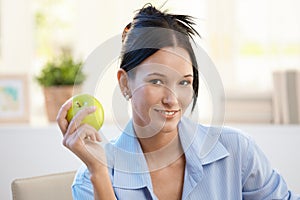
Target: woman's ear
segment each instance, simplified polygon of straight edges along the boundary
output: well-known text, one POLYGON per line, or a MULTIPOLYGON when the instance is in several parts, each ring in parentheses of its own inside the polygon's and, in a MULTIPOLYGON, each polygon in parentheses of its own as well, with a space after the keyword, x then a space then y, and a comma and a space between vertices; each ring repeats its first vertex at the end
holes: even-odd
POLYGON ((129 79, 128 75, 126 71, 122 69, 119 69, 117 73, 117 76, 120 89, 123 95, 124 95, 126 99, 130 97, 131 97, 131 95, 129 85, 129 79))

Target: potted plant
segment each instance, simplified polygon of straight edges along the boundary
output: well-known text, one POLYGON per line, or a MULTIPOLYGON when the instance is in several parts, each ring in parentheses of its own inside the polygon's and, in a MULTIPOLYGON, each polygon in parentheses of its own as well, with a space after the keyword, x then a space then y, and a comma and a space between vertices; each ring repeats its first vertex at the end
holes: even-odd
POLYGON ((39 84, 43 87, 43 90, 45 98, 45 102, 48 120, 52 122, 56 120, 57 113, 62 104, 68 99, 73 96, 73 91, 79 90, 86 77, 82 70, 82 61, 75 61, 70 53, 64 52, 59 55, 46 63, 43 67, 39 75, 38 74, 35 78, 39 84))

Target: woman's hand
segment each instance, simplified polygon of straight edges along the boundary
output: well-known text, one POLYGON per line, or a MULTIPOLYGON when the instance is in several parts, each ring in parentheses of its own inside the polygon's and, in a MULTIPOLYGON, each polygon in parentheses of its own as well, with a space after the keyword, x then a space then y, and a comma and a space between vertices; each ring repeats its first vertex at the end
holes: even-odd
POLYGON ((101 139, 96 129, 91 126, 87 124, 81 124, 82 120, 89 114, 95 112, 95 107, 91 107, 85 108, 79 111, 73 118, 69 123, 66 118, 68 110, 72 107, 72 100, 70 99, 62 105, 59 111, 56 119, 59 127, 63 135, 63 145, 69 149, 81 159, 85 163, 91 174, 91 181, 93 185, 94 192, 94 196, 95 200, 101 199, 116 200, 113 189, 106 165, 106 159, 104 150, 100 144, 97 143, 101 141, 101 139))
POLYGON ((88 168, 91 173, 96 170, 100 167, 101 168, 106 166, 106 162, 104 150, 99 143, 101 140, 100 136, 96 129, 91 126, 87 124, 81 124, 82 120, 89 114, 93 113, 95 111, 95 107, 91 107, 85 108, 78 112, 69 123, 66 118, 68 110, 72 107, 72 99, 67 100, 62 106, 59 111, 56 119, 59 127, 63 135, 63 145, 73 152, 75 154, 86 164, 88 168))

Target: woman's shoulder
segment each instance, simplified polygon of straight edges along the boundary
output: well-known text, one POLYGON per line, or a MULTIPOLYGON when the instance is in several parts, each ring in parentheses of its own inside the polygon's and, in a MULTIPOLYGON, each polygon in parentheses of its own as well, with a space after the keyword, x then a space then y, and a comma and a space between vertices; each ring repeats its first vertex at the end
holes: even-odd
POLYGON ((197 129, 201 132, 205 132, 207 135, 214 134, 219 136, 218 141, 220 143, 229 151, 244 150, 244 151, 248 149, 250 145, 254 145, 255 143, 254 139, 246 132, 238 128, 231 126, 224 126, 226 125, 218 126, 212 126, 208 125, 198 124, 199 128, 197 129))
POLYGON ((223 139, 235 139, 233 138, 244 140, 252 140, 252 137, 246 132, 241 129, 232 126, 220 125, 207 125, 199 123, 198 126, 199 127, 198 130, 206 132, 208 134, 211 132, 219 132, 220 137, 221 141, 223 139))

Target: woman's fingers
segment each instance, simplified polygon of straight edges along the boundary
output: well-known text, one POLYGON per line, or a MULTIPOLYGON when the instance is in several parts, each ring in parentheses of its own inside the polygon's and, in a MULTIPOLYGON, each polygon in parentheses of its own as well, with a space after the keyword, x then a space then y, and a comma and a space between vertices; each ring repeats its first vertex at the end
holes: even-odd
POLYGON ((99 134, 95 128, 87 124, 83 124, 78 127, 78 128, 74 133, 70 134, 66 134, 63 141, 63 144, 71 150, 76 152, 79 150, 85 145, 86 141, 93 141, 91 142, 101 141, 99 134))
POLYGON ((59 111, 56 119, 60 129, 63 134, 63 145, 65 146, 74 153, 88 166, 93 166, 100 161, 104 163, 105 159, 105 154, 103 149, 101 145, 96 143, 101 141, 101 138, 97 130, 93 127, 87 124, 82 124, 82 120, 88 115, 95 112, 96 108, 94 106, 85 108, 77 112, 77 113, 69 123, 67 120, 67 115, 68 111, 72 106, 72 99, 67 100, 61 107, 59 111), (99 152, 102 152, 100 157, 98 157, 99 152))
POLYGON ((66 118, 68 110, 71 108, 72 104, 72 99, 70 99, 66 101, 61 107, 56 118, 56 120, 60 129, 63 134, 65 134, 68 128, 68 124, 69 124, 66 118))
POLYGON ((100 134, 98 134, 100 133, 96 134, 96 140, 97 142, 101 142, 102 140, 100 134))
POLYGON ((80 138, 78 139, 85 140, 89 140, 95 142, 97 137, 98 133, 95 128, 92 127, 88 125, 85 124, 81 126, 77 132, 78 133, 79 133, 78 137, 80 138))
POLYGON ((95 112, 96 108, 93 106, 85 108, 81 109, 83 110, 78 111, 78 112, 73 118, 70 123, 68 127, 68 134, 72 134, 75 130, 79 128, 83 119, 88 115, 94 112, 95 112))
POLYGON ((74 153, 88 166, 93 166, 93 164, 101 162, 104 163, 105 161, 104 151, 101 145, 97 143, 97 141, 101 141, 101 138, 97 130, 93 127, 87 124, 83 124, 72 134, 66 134, 63 140, 63 144, 74 153), (96 154, 101 154, 101 156, 100 156, 96 154))

